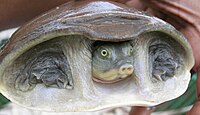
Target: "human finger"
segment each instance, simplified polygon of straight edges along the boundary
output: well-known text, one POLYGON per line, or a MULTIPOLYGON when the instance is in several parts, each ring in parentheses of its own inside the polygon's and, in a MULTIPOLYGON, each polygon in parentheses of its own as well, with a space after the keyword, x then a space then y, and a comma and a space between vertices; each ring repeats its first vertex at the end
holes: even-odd
POLYGON ((133 107, 132 107, 130 112, 129 115, 151 115, 151 114, 155 109, 155 107, 145 107, 135 106, 133 107))
POLYGON ((141 0, 130 0, 125 3, 125 4, 130 7, 132 7, 141 11, 146 11, 147 7, 145 4, 143 4, 141 0))

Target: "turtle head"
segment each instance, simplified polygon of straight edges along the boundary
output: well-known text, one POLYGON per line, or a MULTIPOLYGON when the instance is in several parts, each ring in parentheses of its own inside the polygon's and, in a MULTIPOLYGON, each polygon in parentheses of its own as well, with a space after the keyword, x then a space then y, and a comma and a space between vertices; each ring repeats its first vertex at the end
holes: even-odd
POLYGON ((133 49, 132 45, 128 42, 119 42, 121 43, 115 42, 107 42, 109 43, 97 44, 95 47, 93 52, 92 61, 92 70, 93 80, 98 82, 107 83, 111 83, 119 81, 122 79, 127 78, 127 77, 132 75, 133 73, 134 68, 133 67, 133 49))

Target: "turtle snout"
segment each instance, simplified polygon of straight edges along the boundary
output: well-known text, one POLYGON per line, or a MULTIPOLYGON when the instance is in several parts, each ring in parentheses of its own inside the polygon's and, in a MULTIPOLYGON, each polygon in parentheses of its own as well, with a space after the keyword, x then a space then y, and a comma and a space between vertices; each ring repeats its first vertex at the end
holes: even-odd
POLYGON ((122 65, 119 70, 119 73, 122 75, 131 75, 133 72, 133 66, 130 64, 125 64, 127 65, 122 65))

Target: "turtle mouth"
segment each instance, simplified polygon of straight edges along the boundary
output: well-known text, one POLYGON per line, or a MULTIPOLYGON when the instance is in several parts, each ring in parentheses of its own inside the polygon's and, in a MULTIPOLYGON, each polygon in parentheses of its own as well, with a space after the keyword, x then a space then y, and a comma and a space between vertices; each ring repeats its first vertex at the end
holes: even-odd
POLYGON ((106 72, 102 72, 94 69, 92 75, 93 77, 92 78, 95 82, 104 83, 113 83, 118 82, 125 79, 126 78, 132 76, 133 72, 133 66, 129 64, 125 64, 123 65, 118 69, 112 69, 106 72))
POLYGON ((107 80, 99 78, 94 75, 93 74, 92 80, 99 83, 106 83, 106 84, 119 82, 128 78, 132 76, 133 75, 122 75, 118 74, 115 78, 117 78, 112 80, 107 80))

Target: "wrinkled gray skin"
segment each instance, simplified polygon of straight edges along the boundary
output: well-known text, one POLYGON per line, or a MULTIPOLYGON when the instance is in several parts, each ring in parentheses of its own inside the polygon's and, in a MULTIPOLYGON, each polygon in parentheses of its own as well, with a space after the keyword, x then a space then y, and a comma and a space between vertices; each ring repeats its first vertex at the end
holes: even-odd
POLYGON ((110 42, 104 43, 106 42, 101 43, 97 42, 95 46, 94 44, 94 49, 92 57, 92 68, 93 80, 98 82, 105 83, 111 83, 119 81, 132 75, 133 73, 133 58, 134 60, 133 53, 133 48, 129 42, 117 42, 119 43, 112 42, 108 43, 110 42))
POLYGON ((50 87, 56 87, 62 89, 72 89, 73 87, 73 83, 70 69, 65 56, 63 54, 55 52, 46 52, 42 54, 28 62, 24 69, 22 71, 17 77, 15 85, 16 88, 22 91, 26 91, 31 89, 35 87, 38 83, 43 83, 45 86, 50 87))
POLYGON ((153 81, 157 82, 158 81, 165 81, 170 78, 174 77, 176 71, 180 66, 180 62, 178 62, 178 60, 180 61, 180 59, 175 53, 172 48, 168 47, 170 46, 166 44, 155 44, 157 45, 152 45, 149 47, 150 55, 150 60, 152 63, 152 75, 153 81))

